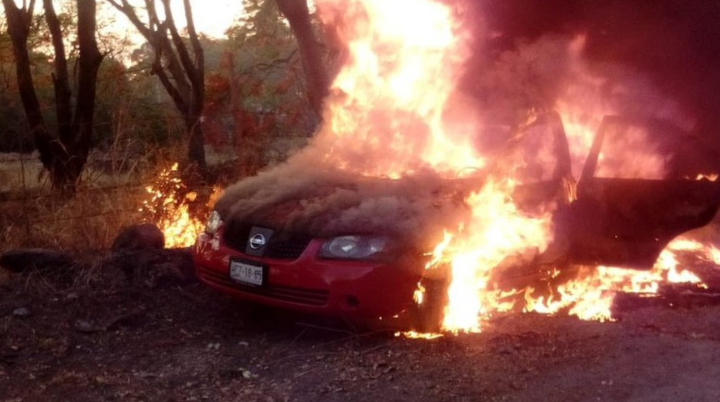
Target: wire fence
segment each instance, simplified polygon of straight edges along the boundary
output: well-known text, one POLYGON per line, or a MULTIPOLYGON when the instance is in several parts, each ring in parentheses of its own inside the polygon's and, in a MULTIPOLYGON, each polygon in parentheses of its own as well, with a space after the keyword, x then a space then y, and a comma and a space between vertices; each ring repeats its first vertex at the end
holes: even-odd
MULTIPOLYGON (((64 197, 53 190, 46 179, 38 185, 30 186, 20 180, 15 180, 12 186, 2 185, 7 183, 0 182, 0 252, 16 248, 46 248, 72 250, 101 250, 108 249, 122 228, 130 225, 148 222, 156 224, 160 222, 158 218, 173 207, 165 201, 171 194, 166 194, 158 200, 147 188, 152 185, 157 186, 151 173, 147 172, 143 175, 115 177, 109 183, 86 183, 79 186, 73 197, 64 197), (153 209, 146 206, 156 203, 153 209)), ((191 189, 198 195, 194 202, 183 195, 191 190, 186 188, 173 196, 186 205, 195 218, 202 221, 207 213, 207 201, 214 188, 209 185, 196 185, 191 189)), ((0 164, 0 174, 8 174, 8 164, 12 175, 12 169, 20 169, 12 163, 26 158, 5 158, 0 164)), ((41 168, 39 161, 32 161, 41 168)), ((160 168, 156 166, 155 171, 160 172, 160 168)))
MULTIPOLYGON (((64 198, 52 189, 48 174, 40 160, 37 150, 31 153, 0 153, 0 250, 16 247, 47 247, 72 249, 81 244, 91 244, 90 249, 101 249, 111 244, 114 237, 124 226, 145 222, 158 223, 157 216, 143 209, 144 203, 153 198, 147 188, 162 170, 185 158, 185 144, 177 143, 172 147, 150 149, 137 153, 126 144, 121 144, 109 150, 94 149, 88 157, 80 184, 72 200, 64 198)), ((211 166, 220 168, 226 179, 235 180, 245 174, 250 174, 257 166, 244 162, 242 150, 236 146, 221 148, 206 146, 206 158, 211 166)), ((307 136, 285 135, 270 138, 263 144, 260 159, 256 153, 254 164, 260 162, 259 166, 279 163, 308 142, 307 136)), ((199 194, 197 202, 188 206, 194 219, 204 220, 208 202, 214 186, 194 183, 191 189, 199 194)))

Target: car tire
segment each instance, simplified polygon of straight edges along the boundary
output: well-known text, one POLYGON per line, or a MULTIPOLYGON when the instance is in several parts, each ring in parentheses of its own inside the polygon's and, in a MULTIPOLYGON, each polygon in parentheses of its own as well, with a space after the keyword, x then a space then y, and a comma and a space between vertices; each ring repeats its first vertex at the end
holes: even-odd
POLYGON ((421 304, 415 304, 409 312, 410 324, 411 330, 421 333, 435 333, 440 332, 444 316, 444 310, 447 303, 447 291, 448 283, 444 281, 434 280, 423 280, 422 285, 425 289, 423 301, 421 304))

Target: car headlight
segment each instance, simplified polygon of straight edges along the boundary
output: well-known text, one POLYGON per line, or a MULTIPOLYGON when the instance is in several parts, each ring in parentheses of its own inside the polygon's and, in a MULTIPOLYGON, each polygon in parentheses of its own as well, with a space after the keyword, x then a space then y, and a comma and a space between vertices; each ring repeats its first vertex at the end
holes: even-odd
POLYGON ((388 244, 388 239, 384 236, 340 236, 327 240, 323 245, 319 254, 320 258, 337 259, 369 259, 384 251, 388 244))
POLYGON ((213 211, 208 219, 205 230, 208 234, 215 234, 222 224, 222 220, 218 212, 217 211, 213 211))

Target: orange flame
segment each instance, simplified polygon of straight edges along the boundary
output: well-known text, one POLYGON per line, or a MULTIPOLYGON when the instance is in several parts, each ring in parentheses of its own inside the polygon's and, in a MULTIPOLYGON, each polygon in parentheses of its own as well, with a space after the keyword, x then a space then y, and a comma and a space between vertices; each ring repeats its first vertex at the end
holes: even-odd
POLYGON ((402 333, 398 332, 394 333, 396 337, 403 337, 408 339, 412 339, 431 340, 440 338, 444 336, 443 334, 435 333, 422 333, 414 331, 407 331, 402 333))
POLYGON ((478 193, 471 195, 466 201, 473 211, 472 220, 456 236, 457 241, 450 247, 447 258, 451 265, 452 282, 448 290, 449 302, 445 314, 443 329, 453 332, 464 331, 471 332, 480 331, 480 318, 494 311, 506 310, 510 307, 501 302, 502 298, 499 291, 488 291, 491 271, 507 258, 516 255, 521 250, 543 251, 552 239, 549 215, 534 218, 520 213, 507 195, 511 193, 513 184, 508 181, 504 183, 489 183, 478 193))
POLYGON ((437 171, 453 174, 468 167, 482 167, 485 163, 469 143, 476 125, 471 121, 454 121, 449 131, 449 122, 443 117, 462 71, 461 67, 468 54, 466 35, 454 20, 452 10, 445 5, 429 0, 324 0, 316 2, 322 17, 329 26, 339 20, 337 35, 347 47, 347 61, 332 85, 332 94, 326 102, 325 124, 312 143, 330 164, 345 169, 351 169, 369 175, 396 177, 429 167, 437 171), (402 18, 409 10, 412 18, 402 18), (378 155, 368 160, 368 155, 378 155))
POLYGON ((707 258, 708 260, 713 262, 715 265, 720 266, 720 250, 713 246, 711 246, 705 250, 707 250, 707 258))
POLYGON ((684 238, 678 238, 669 244, 661 254, 651 271, 638 271, 609 267, 585 268, 579 272, 577 279, 571 281, 558 287, 556 296, 548 299, 541 297, 536 299, 532 298, 533 289, 528 289, 526 296, 527 305, 524 310, 550 314, 556 313, 563 309, 569 309, 569 314, 577 316, 582 319, 605 321, 612 320, 611 308, 615 295, 619 292, 640 293, 652 295, 658 293, 661 283, 689 283, 704 286, 698 276, 688 270, 678 270, 677 251, 690 251, 698 254, 709 260, 712 258, 712 248, 708 248, 696 241, 684 238))
POLYGON ((189 204, 195 200, 198 195, 194 192, 187 192, 180 199, 176 198, 185 189, 178 173, 178 163, 174 163, 170 168, 162 170, 153 184, 145 188, 151 198, 144 201, 140 211, 148 216, 155 223, 165 236, 165 246, 169 248, 180 248, 192 246, 198 234, 202 232, 204 225, 202 221, 191 216, 189 212, 189 204))

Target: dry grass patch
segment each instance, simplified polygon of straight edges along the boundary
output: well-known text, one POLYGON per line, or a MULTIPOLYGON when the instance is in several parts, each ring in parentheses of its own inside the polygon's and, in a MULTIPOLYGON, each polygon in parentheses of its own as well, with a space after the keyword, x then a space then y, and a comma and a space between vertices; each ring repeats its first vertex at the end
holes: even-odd
POLYGON ((42 165, 37 158, 15 154, 0 154, 0 185, 0 195, 7 195, 15 192, 21 189, 28 191, 34 191, 45 188, 49 186, 42 173, 43 170, 42 165))
POLYGON ((122 227, 142 222, 143 217, 139 210, 148 195, 144 185, 150 182, 180 154, 180 148, 168 147, 134 159, 123 158, 113 154, 91 155, 85 168, 78 191, 72 199, 64 198, 53 192, 37 155, 0 154, 0 252, 18 248, 43 248, 56 249, 85 254, 89 251, 107 250, 122 227), (113 163, 109 167, 99 162, 109 158, 113 163))
POLYGON ((81 191, 72 199, 64 199, 52 193, 31 197, 7 200, 1 203, 0 216, 0 225, 3 229, 0 235, 0 252, 15 248, 47 248, 74 251, 87 251, 107 249, 122 226, 140 222, 141 218, 138 208, 146 194, 143 186, 124 186, 111 188, 86 189, 81 191))

